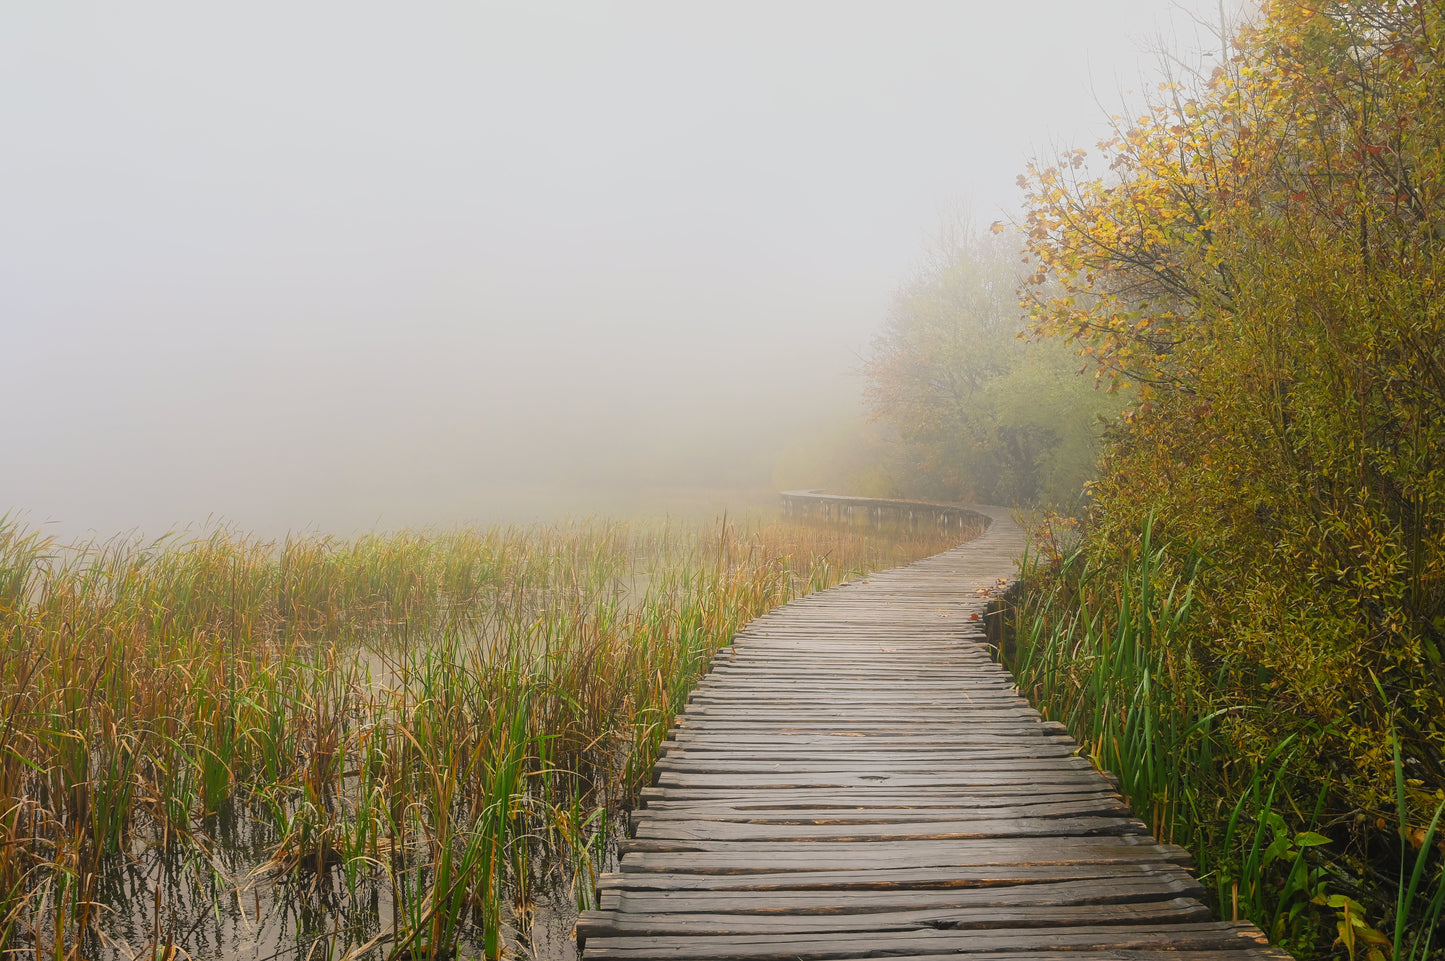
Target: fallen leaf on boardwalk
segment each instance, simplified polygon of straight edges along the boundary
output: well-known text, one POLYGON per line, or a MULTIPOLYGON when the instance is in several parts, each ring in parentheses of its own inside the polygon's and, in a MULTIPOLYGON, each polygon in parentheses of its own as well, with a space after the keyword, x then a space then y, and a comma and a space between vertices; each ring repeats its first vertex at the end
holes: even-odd
POLYGON ((977 612, 970 614, 970 620, 977 620, 981 617, 977 612))

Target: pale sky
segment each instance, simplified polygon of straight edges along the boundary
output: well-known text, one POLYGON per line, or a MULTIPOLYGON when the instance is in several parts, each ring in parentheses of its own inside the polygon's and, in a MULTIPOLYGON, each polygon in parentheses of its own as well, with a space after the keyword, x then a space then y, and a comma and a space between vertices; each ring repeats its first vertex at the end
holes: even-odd
MULTIPOLYGON (((1160 30, 1193 34, 1186 14, 1164 0, 639 3, 91 2, 0 0, 0 398, 9 428, 0 451, 0 506, 62 533, 164 528, 219 517, 266 534, 495 519, 535 508, 519 490, 571 490, 568 509, 586 509, 593 484, 767 483, 767 459, 783 444, 857 408, 859 358, 943 210, 965 203, 984 224, 1013 210, 1024 159, 1055 144, 1089 146, 1153 58, 1142 50, 1160 30)), ((1216 2, 1183 7, 1217 18, 1216 2)))

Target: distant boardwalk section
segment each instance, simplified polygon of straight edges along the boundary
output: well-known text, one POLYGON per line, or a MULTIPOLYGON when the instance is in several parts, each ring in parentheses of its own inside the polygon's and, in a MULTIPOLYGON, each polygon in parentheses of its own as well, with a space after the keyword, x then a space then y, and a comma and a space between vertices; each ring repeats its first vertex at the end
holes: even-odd
POLYGON ((857 524, 861 522, 877 526, 893 525, 915 528, 921 525, 930 525, 942 530, 957 530, 966 538, 982 533, 989 523, 990 514, 977 508, 888 499, 869 498, 830 494, 814 490, 794 490, 780 493, 785 514, 794 519, 814 518, 826 521, 857 524))
POLYGON ((1154 840, 1058 724, 1044 723, 988 653, 981 618, 992 597, 1012 580, 1024 538, 1005 510, 974 508, 990 523, 986 532, 958 549, 794 602, 751 623, 716 658, 678 723, 635 820, 637 838, 624 842, 620 870, 600 879, 601 905, 577 922, 585 959, 804 959, 926 958, 1199 961, 1289 957, 1268 946, 1252 926, 1211 921, 1183 850, 1154 840))

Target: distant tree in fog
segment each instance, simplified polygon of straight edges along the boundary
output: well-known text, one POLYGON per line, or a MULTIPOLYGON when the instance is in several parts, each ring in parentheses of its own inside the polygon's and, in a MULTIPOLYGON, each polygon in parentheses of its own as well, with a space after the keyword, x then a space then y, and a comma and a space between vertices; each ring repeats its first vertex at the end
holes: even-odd
POLYGON ((1078 375, 1075 356, 1063 345, 1020 339, 1024 318, 1016 293, 1022 280, 1021 239, 1011 231, 996 236, 975 230, 966 218, 958 218, 942 230, 913 278, 901 288, 868 357, 866 396, 874 416, 896 428, 898 443, 895 466, 897 494, 1009 504, 1065 502, 1076 495, 1093 470, 1099 414, 1118 409, 1114 399, 1094 388, 1093 378, 1078 375))

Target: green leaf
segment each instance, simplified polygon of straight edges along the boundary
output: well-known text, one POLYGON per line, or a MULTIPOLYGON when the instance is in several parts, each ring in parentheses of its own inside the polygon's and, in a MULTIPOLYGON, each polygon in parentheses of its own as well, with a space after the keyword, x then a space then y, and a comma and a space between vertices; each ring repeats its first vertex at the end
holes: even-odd
POLYGON ((1300 847, 1313 847, 1327 845, 1333 842, 1331 839, 1315 832, 1305 831, 1296 835, 1293 842, 1300 847))
POLYGON ((1262 857, 1262 862, 1267 865, 1272 863, 1283 857, 1291 848, 1290 838, 1283 836, 1277 836, 1267 848, 1262 857))

